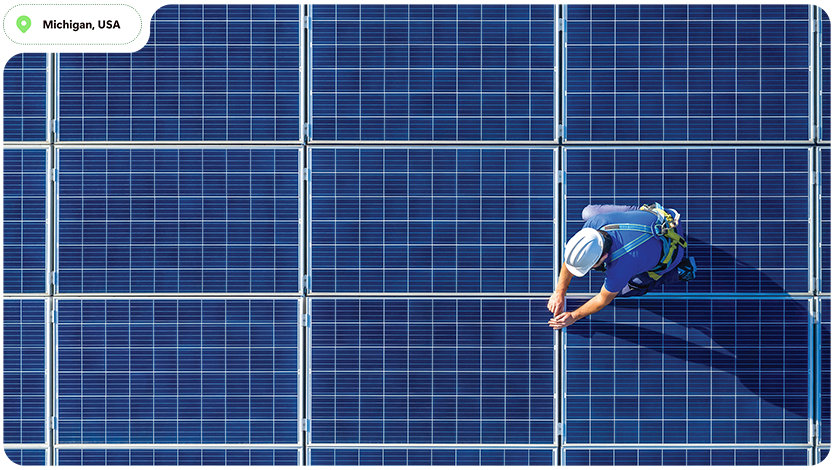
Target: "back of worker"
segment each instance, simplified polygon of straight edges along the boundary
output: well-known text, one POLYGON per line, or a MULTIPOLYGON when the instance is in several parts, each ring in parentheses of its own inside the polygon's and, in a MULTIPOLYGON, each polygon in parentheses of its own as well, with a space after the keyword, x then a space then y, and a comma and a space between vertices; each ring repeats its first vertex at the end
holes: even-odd
MULTIPOLYGON (((658 237, 652 237, 616 260, 606 262, 604 288, 610 292, 621 292, 634 276, 647 272, 656 266, 660 260, 663 243, 658 237)), ((633 211, 606 213, 593 216, 586 221, 584 228, 602 229, 606 225, 627 223, 653 226, 657 221, 657 217, 654 213, 638 210, 633 211)), ((609 253, 613 253, 626 244, 642 235, 640 232, 628 230, 612 230, 607 232, 613 241, 609 253)), ((682 259, 684 255, 684 250, 678 250, 675 258, 661 274, 674 269, 682 259)))

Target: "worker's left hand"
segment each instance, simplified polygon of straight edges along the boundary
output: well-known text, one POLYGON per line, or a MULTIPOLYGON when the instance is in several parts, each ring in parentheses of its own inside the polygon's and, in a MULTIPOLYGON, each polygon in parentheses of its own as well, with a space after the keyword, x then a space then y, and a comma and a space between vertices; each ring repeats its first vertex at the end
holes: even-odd
POLYGON ((568 326, 574 323, 576 320, 573 315, 569 312, 564 312, 558 315, 557 315, 549 320, 548 324, 555 329, 560 329, 568 326))

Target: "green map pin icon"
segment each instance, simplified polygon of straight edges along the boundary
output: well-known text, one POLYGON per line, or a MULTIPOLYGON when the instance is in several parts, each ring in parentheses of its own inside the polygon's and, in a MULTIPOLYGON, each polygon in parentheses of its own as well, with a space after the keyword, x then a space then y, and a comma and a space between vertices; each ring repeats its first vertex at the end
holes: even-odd
POLYGON ((30 18, 27 16, 23 15, 18 18, 16 23, 18 28, 24 33, 30 28, 32 23, 30 18))

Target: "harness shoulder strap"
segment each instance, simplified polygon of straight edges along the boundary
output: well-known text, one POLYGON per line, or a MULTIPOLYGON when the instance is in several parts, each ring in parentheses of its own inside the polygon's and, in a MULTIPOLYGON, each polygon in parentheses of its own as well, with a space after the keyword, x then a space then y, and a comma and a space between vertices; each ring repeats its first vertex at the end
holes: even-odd
POLYGON ((654 214, 657 218, 657 222, 653 226, 627 223, 621 224, 609 224, 600 229, 607 231, 625 230, 641 232, 642 234, 630 242, 611 253, 611 261, 614 261, 638 247, 653 237, 658 237, 663 244, 663 250, 659 263, 648 274, 655 279, 660 277, 658 272, 664 270, 676 255, 678 246, 687 247, 685 239, 675 232, 676 219, 670 214, 658 203, 650 205, 642 205, 640 209, 654 214))
POLYGON ((610 224, 600 228, 605 231, 616 231, 620 230, 641 232, 642 234, 633 240, 614 251, 611 255, 610 261, 614 261, 618 259, 641 245, 655 236, 654 230, 649 226, 638 224, 610 224))

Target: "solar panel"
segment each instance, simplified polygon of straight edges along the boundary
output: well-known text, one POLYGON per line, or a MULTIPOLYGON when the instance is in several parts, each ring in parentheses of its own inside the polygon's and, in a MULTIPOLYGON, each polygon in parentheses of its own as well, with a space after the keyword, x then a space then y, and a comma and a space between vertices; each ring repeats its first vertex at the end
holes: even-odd
POLYGON ((46 293, 46 224, 47 216, 46 169, 47 153, 46 149, 14 149, 4 148, 3 153, 3 200, 4 204, 3 217, 4 292, 9 293, 46 293))
POLYGON ((44 444, 46 440, 46 391, 45 387, 46 375, 45 349, 46 319, 45 305, 43 300, 13 300, 5 299, 3 303, 3 407, 3 444, 44 444))
MULTIPOLYGON (((680 211, 690 256, 694 256, 698 267, 697 277, 692 281, 665 287, 666 291, 698 293, 757 292, 777 293, 810 291, 809 210, 809 150, 804 148, 602 148, 571 148, 564 150, 565 184, 565 236, 570 237, 582 227, 581 212, 587 204, 620 204, 637 205, 655 202, 680 211)), ((589 276, 571 281, 571 290, 578 292, 598 292, 604 275, 592 272, 589 276)))
POLYGON ((310 453, 310 465, 468 465, 516 465, 520 466, 539 465, 553 465, 553 451, 549 449, 469 449, 435 448, 428 449, 416 448, 386 448, 382 449, 364 448, 358 449, 340 448, 336 449, 320 448, 311 448, 310 453))
POLYGON ((553 141, 555 137, 555 34, 554 5, 313 5, 311 20, 311 119, 312 139, 322 141, 553 141))
POLYGON ((312 292, 551 292, 553 287, 553 223, 554 155, 551 149, 394 149, 315 149, 311 151, 310 268, 312 292))
POLYGON ((787 299, 745 300, 636 300, 619 300, 593 316, 571 325, 563 334, 564 354, 565 444, 805 444, 809 443, 810 351, 809 301, 787 299))
POLYGON ((59 242, 58 288, 60 292, 275 292, 298 293, 300 288, 299 263, 299 208, 300 158, 298 149, 230 149, 59 149, 58 218, 59 242))
POLYGON ((679 465, 809 465, 809 453, 807 449, 754 448, 734 449, 730 448, 694 449, 630 449, 618 448, 614 449, 565 449, 565 465, 679 465))
POLYGON ((57 443, 160 444, 299 444, 299 313, 297 300, 138 300, 59 300, 57 310, 57 443))
POLYGON ((831 317, 831 303, 830 298, 821 298, 818 302, 818 333, 817 343, 819 347, 819 390, 816 391, 819 402, 819 415, 815 418, 819 421, 818 442, 826 444, 831 444, 831 410, 830 406, 831 398, 831 317))
POLYGON ((169 5, 158 10, 150 24, 149 44, 133 54, 59 54, 58 137, 64 141, 300 141, 300 54, 301 48, 300 7, 295 5, 169 5))
POLYGON ((57 465, 218 465, 299 465, 299 452, 295 449, 247 449, 243 448, 223 449, 216 448, 206 449, 140 449, 60 449, 57 453, 57 465))
POLYGON ((47 141, 47 65, 46 54, 25 53, 15 55, 7 61, 4 70, 3 103, 3 141, 8 142, 18 142, 47 141))
POLYGON ((569 141, 805 141, 810 139, 809 73, 811 60, 809 44, 810 24, 809 7, 804 5, 567 5, 563 54, 565 58, 565 138, 569 141))
POLYGON ((819 275, 820 279, 819 290, 830 293, 832 288, 831 273, 831 170, 831 152, 830 147, 819 148, 819 180, 818 185, 820 193, 820 214, 819 219, 820 223, 818 239, 820 247, 819 253, 820 259, 820 267, 821 271, 819 275))
POLYGON ((41 449, 16 449, 4 448, 7 458, 18 465, 35 466, 44 466, 46 463, 46 451, 41 449))
POLYGON ((820 91, 820 121, 821 127, 819 135, 819 139, 825 141, 830 141, 831 123, 831 110, 830 106, 831 102, 831 87, 830 83, 831 75, 831 48, 830 21, 825 11, 818 7, 820 37, 819 41, 820 47, 820 64, 821 71, 819 87, 820 91))
POLYGON ((553 334, 545 325, 545 302, 541 300, 427 299, 311 299, 309 309, 311 316, 309 377, 311 430, 308 441, 312 444, 344 443, 449 444, 554 444, 553 334))

